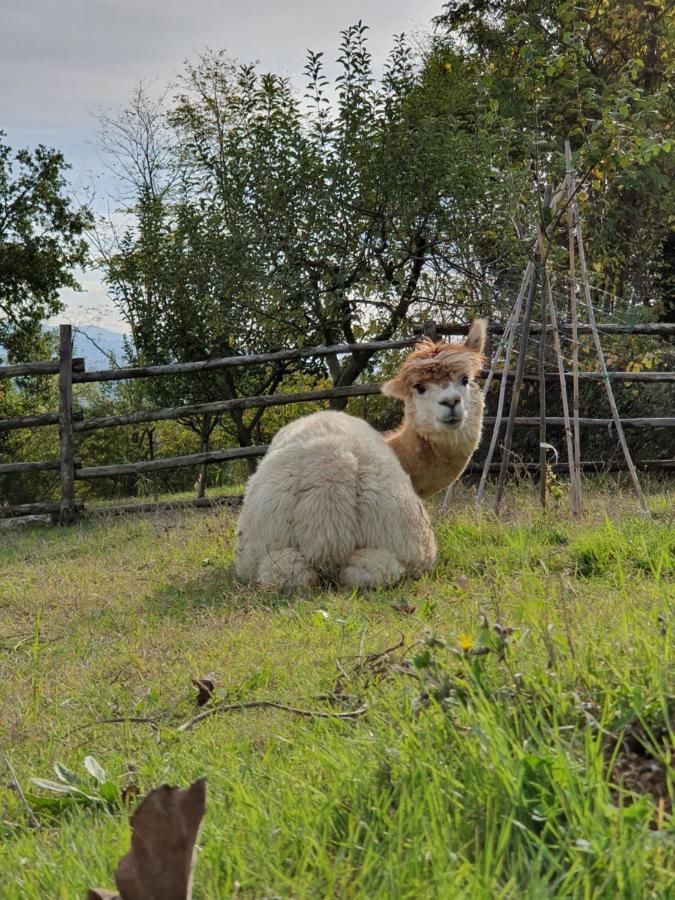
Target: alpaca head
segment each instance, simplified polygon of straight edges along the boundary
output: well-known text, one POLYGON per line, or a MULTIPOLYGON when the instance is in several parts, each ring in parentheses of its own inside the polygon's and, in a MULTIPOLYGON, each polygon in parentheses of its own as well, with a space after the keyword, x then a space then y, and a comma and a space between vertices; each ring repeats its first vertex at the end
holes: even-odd
POLYGON ((480 419, 483 407, 481 391, 475 380, 482 366, 486 332, 486 320, 480 319, 473 322, 464 343, 456 344, 424 339, 418 343, 415 349, 404 361, 396 376, 382 386, 382 393, 404 401, 406 422, 427 440, 438 441, 460 433, 471 423, 474 427, 476 416, 480 419))

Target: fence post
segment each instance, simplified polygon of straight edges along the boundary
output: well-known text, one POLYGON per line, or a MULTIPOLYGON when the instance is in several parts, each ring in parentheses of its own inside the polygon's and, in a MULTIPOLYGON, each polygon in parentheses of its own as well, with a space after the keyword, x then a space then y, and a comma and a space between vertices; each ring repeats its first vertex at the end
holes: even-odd
POLYGON ((75 504, 75 473, 72 390, 72 325, 63 323, 59 328, 60 336, 59 365, 59 429, 60 451, 59 455, 60 469, 60 506, 58 521, 61 526, 71 524, 77 519, 77 510, 75 504))

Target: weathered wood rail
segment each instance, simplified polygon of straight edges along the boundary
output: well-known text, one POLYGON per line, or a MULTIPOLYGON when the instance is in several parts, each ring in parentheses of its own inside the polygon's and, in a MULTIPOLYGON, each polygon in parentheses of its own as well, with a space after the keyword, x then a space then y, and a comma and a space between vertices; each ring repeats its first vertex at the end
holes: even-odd
MULTIPOLYGON (((86 372, 83 359, 71 357, 72 326, 60 326, 60 356, 55 360, 0 367, 0 379, 59 375, 59 411, 0 420, 0 431, 58 425, 60 449, 58 460, 0 463, 0 476, 41 471, 59 471, 61 500, 0 507, 0 518, 43 513, 50 514, 64 524, 74 520, 84 505, 75 496, 75 485, 78 480, 115 477, 264 456, 268 446, 243 447, 114 465, 84 466, 75 453, 75 436, 100 429, 240 410, 377 394, 381 389, 377 383, 337 386, 331 389, 259 396, 133 412, 111 416, 86 418, 82 410, 73 409, 73 385, 79 384, 196 373, 234 367, 259 365, 282 361, 338 355, 362 351, 371 353, 411 347, 420 336, 377 342, 296 348, 268 353, 144 367, 124 367, 86 372)), ((599 325, 602 334, 675 337, 675 324, 648 323, 635 325, 599 325)), ((236 502, 236 497, 182 501, 175 503, 133 503, 98 508, 100 512, 146 511, 152 508, 187 506, 208 506, 221 502, 236 502)), ((611 371, 607 376, 616 382, 675 383, 675 371, 611 371)), ((675 427, 675 417, 622 418, 622 426, 635 429, 675 427)), ((541 417, 499 416, 499 423, 512 427, 540 427, 541 417)), ((469 326, 462 324, 431 326, 431 334, 447 336, 465 334, 469 326)), ((579 418, 580 427, 607 428, 614 424, 613 418, 579 418)), ((523 381, 557 380, 560 374, 551 372, 533 375, 520 372, 523 381)), ((673 470, 673 459, 645 461, 644 466, 673 470)), ((490 376, 500 379, 517 379, 518 372, 492 370, 490 376)), ((606 377, 600 372, 581 372, 579 379, 600 381, 606 377)), ((564 417, 545 416, 546 425, 564 426, 564 417)), ((490 334, 497 336, 504 334, 504 326, 495 322, 489 329, 490 334)), ((592 334, 591 326, 577 325, 577 334, 592 334)), ((530 333, 541 331, 541 323, 529 322, 530 333)), ((586 461, 582 468, 599 468, 599 463, 586 461)), ((571 326, 558 324, 558 332, 569 332, 571 326)), ((494 425, 497 417, 485 417, 486 425, 494 425)), ((532 466, 528 464, 513 469, 529 470, 532 466)), ((572 373, 564 372, 564 378, 572 378, 572 373)))

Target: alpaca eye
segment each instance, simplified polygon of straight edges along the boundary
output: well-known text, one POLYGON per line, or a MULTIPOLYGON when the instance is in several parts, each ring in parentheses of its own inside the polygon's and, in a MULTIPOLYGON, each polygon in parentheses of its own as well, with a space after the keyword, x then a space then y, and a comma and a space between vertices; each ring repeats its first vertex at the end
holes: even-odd
POLYGON ((462 378, 461 382, 463 386, 467 386, 469 383, 469 376, 465 375, 462 378))
POLYGON ((423 384, 419 383, 414 385, 414 388, 417 393, 421 395, 425 393, 426 392, 426 388, 423 384))

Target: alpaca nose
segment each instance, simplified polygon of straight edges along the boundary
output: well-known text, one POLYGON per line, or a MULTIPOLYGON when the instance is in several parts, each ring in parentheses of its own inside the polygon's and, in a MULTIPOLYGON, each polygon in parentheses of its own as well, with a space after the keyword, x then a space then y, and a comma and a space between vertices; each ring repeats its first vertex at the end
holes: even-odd
POLYGON ((461 398, 457 397, 453 398, 447 398, 440 401, 440 404, 448 408, 449 410, 454 411, 456 405, 461 404, 461 398))

